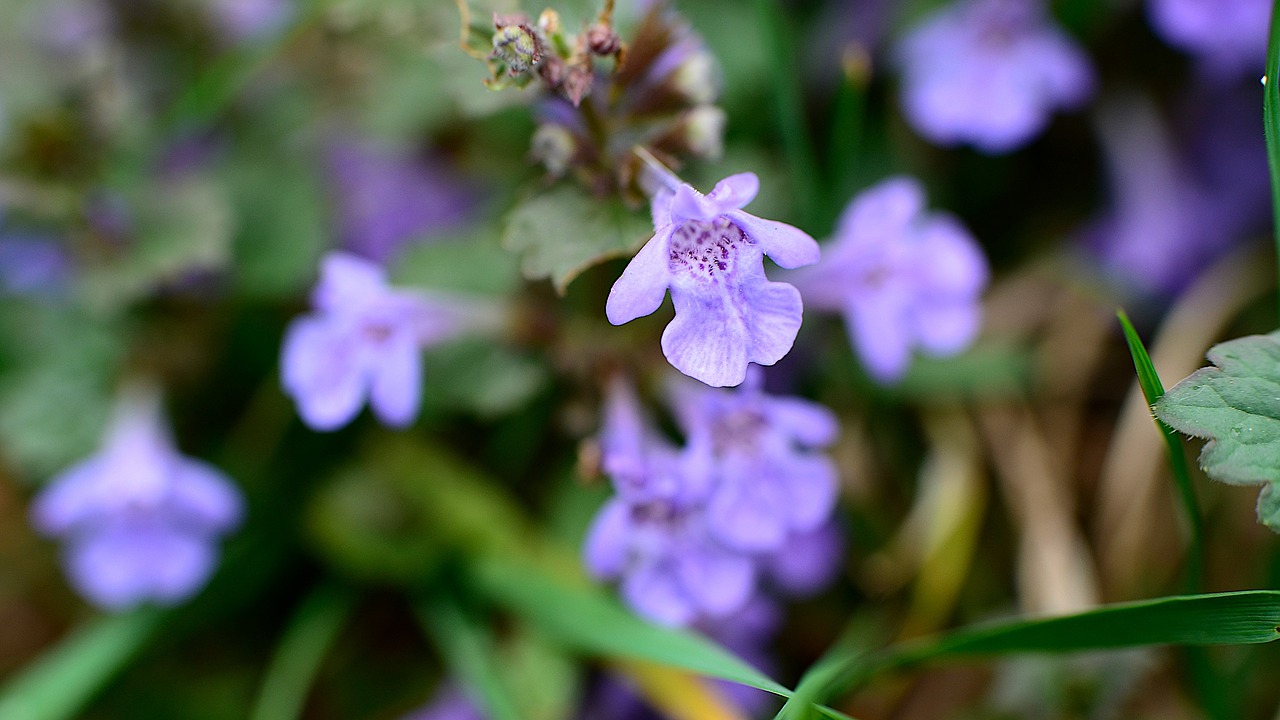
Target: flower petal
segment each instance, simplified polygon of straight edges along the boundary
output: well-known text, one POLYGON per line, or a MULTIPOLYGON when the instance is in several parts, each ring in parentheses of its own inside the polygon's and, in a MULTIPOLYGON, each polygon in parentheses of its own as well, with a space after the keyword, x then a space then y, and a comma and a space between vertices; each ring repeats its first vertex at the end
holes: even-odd
POLYGON ((632 528, 630 520, 630 506, 622 500, 615 498, 607 502, 597 514, 586 536, 583 547, 584 562, 589 572, 596 578, 607 579, 620 576, 627 567, 629 542, 632 528))
POLYGON ((868 374, 875 380, 882 383, 891 383, 899 380, 908 368, 911 358, 911 341, 901 303, 896 300, 886 303, 877 298, 849 304, 844 313, 849 334, 868 374))
POLYGON ((785 223, 763 219, 740 210, 734 210, 726 213, 727 217, 740 228, 747 237, 758 243, 763 252, 781 267, 789 269, 817 263, 820 258, 821 253, 818 243, 809 235, 801 230, 785 223))
POLYGON ((331 252, 322 259, 319 282, 313 292, 312 301, 316 309, 326 312, 345 314, 364 307, 371 300, 382 297, 386 292, 386 276, 382 268, 374 262, 350 253, 340 252, 331 252))
POLYGON ((723 213, 719 204, 703 195, 687 184, 682 184, 675 191, 670 206, 670 216, 673 223, 677 224, 689 220, 708 222, 723 213))
POLYGON ((738 308, 731 307, 730 302, 724 295, 698 293, 694 291, 672 288, 672 297, 676 314, 663 333, 661 343, 663 352, 672 365, 685 374, 711 386, 720 387, 737 385, 744 380, 748 361, 748 335, 738 308))
POLYGON ((749 314, 744 318, 750 337, 748 360, 761 365, 772 365, 785 356, 791 349, 802 322, 803 305, 799 292, 789 284, 777 282, 765 282, 748 289, 743 288, 749 314))
POLYGON ((668 225, 657 232, 633 258, 612 288, 606 303, 606 316, 612 324, 619 325, 652 313, 660 306, 670 283, 670 275, 666 250, 674 226, 668 225))
POLYGON ((723 482, 711 498, 707 511, 708 530, 719 540, 729 547, 748 552, 771 550, 780 547, 787 537, 788 525, 787 518, 788 506, 791 501, 779 480, 759 467, 760 463, 734 462, 726 458, 723 482))
POLYGON ((411 425, 416 418, 421 404, 422 388, 422 363, 418 348, 411 337, 404 333, 394 333, 377 349, 378 355, 374 360, 372 379, 370 391, 370 405, 375 415, 387 426, 401 428, 411 425))
POLYGON ((211 532, 223 532, 238 524, 243 513, 243 499, 229 478, 216 467, 200 461, 182 458, 175 463, 167 501, 174 514, 192 527, 211 532))
POLYGON ((980 329, 981 321, 981 306, 975 301, 962 301, 920 305, 913 309, 914 330, 922 348, 929 353, 938 356, 950 356, 963 351, 970 345, 980 329))
POLYGON ((727 615, 743 607, 750 598, 755 586, 755 569, 752 560, 746 556, 711 545, 697 548, 691 547, 676 560, 676 573, 684 593, 705 613, 715 617, 727 615))
POLYGON ((664 562, 645 565, 638 568, 627 577, 622 586, 622 593, 628 604, 640 614, 655 622, 670 626, 685 626, 692 622, 696 615, 696 609, 679 584, 670 563, 664 562))
POLYGON ((744 172, 727 177, 720 181, 706 197, 717 204, 722 211, 741 208, 750 203, 757 196, 759 189, 759 180, 757 174, 750 172, 744 172))
POLYGON ((838 491, 837 471, 830 459, 822 455, 794 453, 783 462, 779 462, 779 479, 787 499, 785 506, 790 530, 805 532, 813 530, 828 520, 834 509, 838 491))
POLYGON ((839 423, 834 413, 826 407, 818 403, 798 398, 788 397, 768 397, 763 400, 765 412, 773 424, 802 446, 812 448, 825 447, 834 442, 839 433, 839 423))
POLYGON ((285 390, 297 403, 299 415, 310 428, 322 431, 334 430, 350 422, 363 404, 366 388, 365 372, 360 355, 360 343, 340 326, 310 315, 294 321, 286 332, 282 353, 282 384, 285 390))

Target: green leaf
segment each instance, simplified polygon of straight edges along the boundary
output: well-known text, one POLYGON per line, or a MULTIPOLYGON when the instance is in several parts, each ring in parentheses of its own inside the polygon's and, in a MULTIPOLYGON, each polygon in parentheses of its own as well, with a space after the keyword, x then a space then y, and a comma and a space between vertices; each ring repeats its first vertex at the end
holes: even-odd
POLYGON ((1267 643, 1280 637, 1280 591, 1259 590, 1228 593, 1171 597, 1105 606, 1079 614, 1041 619, 1003 621, 973 625, 936 637, 905 642, 868 655, 856 647, 836 655, 821 672, 830 692, 862 684, 881 671, 955 659, 1028 653, 1063 653, 1164 645, 1218 645, 1267 643))
POLYGON ((520 254, 522 272, 529 280, 550 279, 561 294, 570 282, 584 270, 607 259, 630 256, 653 234, 653 228, 647 214, 627 209, 620 201, 610 198, 594 198, 568 184, 522 201, 509 215, 502 243, 507 249, 520 254))
MULTIPOLYGON (((1186 583, 1189 591, 1199 591, 1203 574, 1203 525, 1194 490, 1181 444, 1172 428, 1160 419, 1155 419, 1156 424, 1165 441, 1168 460, 1178 488, 1180 498, 1191 527, 1191 546, 1186 575, 1186 583)), ((1117 315, 1122 327, 1135 367, 1141 389, 1149 406, 1154 406, 1165 393, 1164 387, 1138 334, 1124 311, 1120 310, 1117 315)))
POLYGON ((1215 345, 1207 354, 1214 367, 1201 368, 1167 392, 1155 405, 1156 416, 1178 431, 1208 440, 1199 457, 1200 465, 1210 477, 1229 484, 1264 485, 1258 504, 1258 521, 1280 533, 1280 502, 1273 497, 1280 478, 1280 330, 1264 336, 1250 336, 1215 345))
POLYGON ((98 618, 61 641, 0 689, 0 720, 60 720, 80 716, 85 704, 136 654, 155 632, 163 614, 157 611, 146 609, 126 614, 98 618))
POLYGON ((487 629, 471 616, 451 598, 434 597, 418 601, 417 612, 421 625, 434 639, 453 675, 460 679, 486 710, 486 716, 496 720, 520 720, 526 716, 520 711, 521 704, 516 701, 499 674, 494 656, 494 642, 487 629))
POLYGON ((290 622, 267 670, 261 692, 251 718, 255 720, 290 720, 299 716, 305 704, 308 690, 327 651, 338 635, 353 606, 354 597, 350 590, 334 585, 323 585, 312 591, 302 602, 290 622))

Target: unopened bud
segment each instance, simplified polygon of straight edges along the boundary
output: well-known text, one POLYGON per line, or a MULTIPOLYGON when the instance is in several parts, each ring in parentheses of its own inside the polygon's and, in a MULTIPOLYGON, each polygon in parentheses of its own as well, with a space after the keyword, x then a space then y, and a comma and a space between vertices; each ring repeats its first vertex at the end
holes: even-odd
POLYGON ((589 94, 593 83, 593 74, 589 68, 578 65, 572 65, 568 68, 563 80, 562 89, 563 94, 575 107, 579 106, 583 98, 589 94))
POLYGON ((621 41, 617 33, 608 26, 602 23, 594 23, 586 30, 585 37, 587 49, 593 54, 601 56, 615 55, 621 47, 621 41))
POLYGON ((704 50, 699 50, 690 54, 676 69, 672 74, 671 81, 675 90, 695 104, 711 104, 718 94, 718 70, 715 59, 710 53, 704 50))
POLYGON ((687 112, 682 122, 684 139, 688 152, 698 157, 706 159, 718 159, 723 153, 723 139, 726 120, 726 113, 720 108, 713 105, 700 105, 687 112))
POLYGON ((541 53, 537 37, 527 25, 508 25, 497 28, 493 37, 493 57, 506 65, 512 75, 526 72, 539 63, 541 53))
POLYGON ((531 146, 531 155, 544 166, 551 175, 557 177, 564 175, 577 153, 577 141, 573 134, 564 126, 556 124, 543 124, 537 128, 533 136, 531 146))

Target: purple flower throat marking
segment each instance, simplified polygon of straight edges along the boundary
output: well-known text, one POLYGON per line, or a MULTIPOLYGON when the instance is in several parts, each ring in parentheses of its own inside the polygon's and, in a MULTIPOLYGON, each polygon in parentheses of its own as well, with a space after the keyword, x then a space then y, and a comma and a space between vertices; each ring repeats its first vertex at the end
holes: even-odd
POLYGON ((669 268, 673 274, 701 283, 718 284, 720 275, 732 275, 736 272, 739 253, 739 243, 754 245, 753 241, 745 236, 741 229, 724 217, 718 217, 711 221, 686 220, 674 231, 669 244, 669 268))

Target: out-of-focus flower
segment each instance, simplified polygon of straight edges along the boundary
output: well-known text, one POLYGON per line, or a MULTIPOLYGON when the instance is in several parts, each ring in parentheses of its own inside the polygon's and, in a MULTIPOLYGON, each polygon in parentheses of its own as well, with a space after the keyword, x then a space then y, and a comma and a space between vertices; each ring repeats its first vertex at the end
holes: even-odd
POLYGON ((610 386, 601 438, 604 468, 610 474, 619 495, 607 502, 593 523, 584 546, 584 558, 591 573, 599 579, 621 579, 623 598, 639 613, 655 621, 671 625, 686 625, 703 616, 720 616, 733 612, 749 599, 755 584, 755 568, 751 559, 724 547, 707 533, 704 509, 708 477, 705 459, 699 454, 679 451, 654 436, 645 424, 631 389, 618 379, 610 386))
POLYGON ((408 426, 416 417, 421 403, 421 349, 455 337, 485 321, 482 310, 458 298, 390 288, 382 268, 369 261, 346 253, 331 253, 322 261, 321 278, 311 297, 315 312, 295 320, 288 329, 282 348, 282 382, 285 390, 295 401, 303 421, 315 430, 334 430, 352 421, 367 398, 374 413, 384 424, 396 427, 408 426))
POLYGON ((1272 2, 1266 0, 1149 0, 1147 5, 1149 17, 1154 28, 1167 42, 1194 55, 1202 61, 1206 69, 1217 74, 1232 74, 1251 69, 1261 74, 1265 65, 1272 2))
POLYGON ((1268 185, 1260 118, 1251 104, 1216 92, 1196 99, 1214 106, 1214 112, 1201 114, 1191 143, 1178 142, 1148 102, 1132 101, 1104 106, 1098 126, 1110 177, 1111 199, 1109 211, 1086 231, 1086 240, 1098 250, 1105 268, 1149 294, 1176 293, 1205 266, 1263 224, 1269 210, 1268 185), (1180 151, 1187 147, 1201 151, 1202 161, 1196 164, 1194 154, 1180 151), (1247 113, 1253 122, 1241 123, 1237 113, 1247 113))
POLYGON ((264 38, 275 34, 284 28, 293 18, 296 9, 293 0, 212 0, 208 6, 217 29, 227 38, 234 42, 250 41, 264 38))
POLYGON ((755 173, 743 173, 723 179, 705 196, 686 184, 658 191, 653 200, 655 234, 632 260, 612 288, 605 309, 610 322, 617 325, 657 311, 669 287, 676 315, 662 335, 662 350, 670 362, 682 372, 711 386, 731 386, 743 382, 749 362, 772 366, 790 350, 802 321, 802 301, 794 286, 767 280, 762 264, 766 254, 784 269, 816 263, 820 253, 816 242, 806 233, 789 225, 752 216, 740 210, 756 196, 759 184, 755 173))
POLYGON ((114 18, 106 2, 102 0, 50 0, 40 5, 38 22, 41 45, 48 52, 58 58, 68 59, 101 52, 114 30, 114 18))
POLYGON ((1093 92, 1094 77, 1086 55, 1069 36, 1053 25, 1041 0, 958 0, 930 17, 908 33, 897 48, 897 61, 902 71, 902 103, 908 121, 929 140, 944 145, 967 143, 989 153, 1005 152, 1022 145, 1042 131, 1053 111, 1075 107, 1087 100, 1093 92))
POLYGON ((0 236, 0 296, 49 297, 58 295, 66 290, 71 276, 71 262, 63 247, 53 239, 5 234, 0 236))
POLYGON ((946 214, 926 213, 924 191, 916 180, 897 176, 859 194, 843 212, 835 237, 820 264, 793 275, 809 306, 843 313, 851 339, 872 378, 884 383, 897 380, 907 371, 914 348, 939 357, 959 353, 973 341, 981 321, 980 295, 988 280, 988 266, 976 242, 957 220, 946 214))
POLYGON ((329 152, 329 165, 336 198, 341 245, 344 249, 380 263, 389 262, 405 245, 457 226, 470 216, 476 203, 474 194, 464 181, 440 163, 378 146, 370 142, 345 139, 334 143, 329 152))
POLYGON ((86 599, 105 610, 118 611, 148 602, 164 605, 180 604, 201 589, 217 564, 217 539, 237 525, 242 514, 242 497, 225 475, 211 465, 179 455, 161 418, 158 396, 151 394, 124 397, 99 452, 55 477, 35 501, 32 510, 33 523, 40 532, 66 542, 64 561, 71 582, 86 599))
POLYGON ((477 708, 476 704, 465 695, 456 685, 449 683, 439 690, 427 705, 403 717, 402 720, 486 720, 486 716, 477 708))
POLYGON ((840 431, 834 414, 824 406, 803 399, 765 395, 762 388, 763 372, 752 367, 743 386, 732 391, 693 387, 687 384, 675 385, 672 393, 677 414, 693 452, 710 457, 714 484, 707 503, 707 528, 724 545, 744 552, 759 553, 779 550, 796 533, 810 533, 829 520, 837 495, 837 474, 833 462, 815 450, 832 444, 840 431))
POLYGON ((796 597, 806 597, 822 590, 832 582, 839 571, 844 549, 844 539, 838 526, 831 521, 814 530, 791 535, 785 544, 762 560, 762 568, 765 576, 771 586, 787 596, 796 597))

